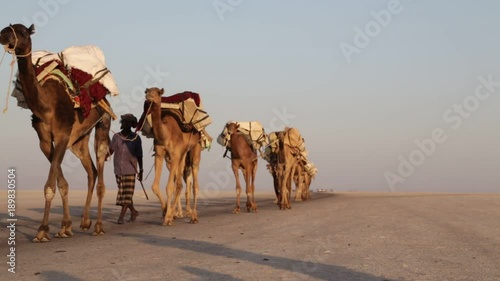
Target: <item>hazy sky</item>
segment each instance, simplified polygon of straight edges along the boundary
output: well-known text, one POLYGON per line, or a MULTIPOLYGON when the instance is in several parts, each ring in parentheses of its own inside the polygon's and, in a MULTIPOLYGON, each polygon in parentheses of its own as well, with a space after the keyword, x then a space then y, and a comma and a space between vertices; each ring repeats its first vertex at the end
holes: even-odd
MULTIPOLYGON (((215 138, 228 120, 259 120, 269 132, 288 126, 297 127, 305 138, 310 160, 317 165, 319 172, 311 188, 376 191, 498 192, 500 181, 500 126, 500 37, 498 33, 500 3, 496 1, 330 1, 288 1, 251 0, 178 1, 98 1, 38 0, 4 2, 0 14, 4 27, 11 23, 35 23, 37 32, 33 37, 33 48, 58 52, 72 45, 95 44, 104 51, 108 68, 112 71, 121 94, 111 102, 117 115, 129 112, 140 116, 146 87, 158 85, 171 94, 189 90, 200 93, 206 109, 214 121, 207 130, 215 138)), ((49 166, 38 146, 38 140, 30 122, 30 111, 18 108, 11 97, 8 112, 0 116, 3 180, 8 167, 16 167, 20 189, 43 189, 49 166)), ((223 148, 214 142, 212 150, 202 153, 200 185, 203 190, 234 189, 234 178, 227 158, 222 160, 223 148)), ((86 175, 78 160, 69 151, 63 163, 65 174, 73 189, 85 188, 86 175)), ((265 168, 266 162, 260 159, 256 185, 257 190, 272 190, 272 178, 265 168)), ((10 57, 6 57, 0 69, 0 104, 3 108, 8 85, 10 57)), ((152 140, 143 138, 146 174, 152 166, 152 140)), ((107 161, 106 182, 109 190, 116 190, 112 162, 107 161)), ((152 174, 144 181, 149 192, 153 179, 152 174)), ((115 120, 111 129, 119 131, 119 123, 115 120)), ((165 168, 162 190, 168 176, 165 168)))

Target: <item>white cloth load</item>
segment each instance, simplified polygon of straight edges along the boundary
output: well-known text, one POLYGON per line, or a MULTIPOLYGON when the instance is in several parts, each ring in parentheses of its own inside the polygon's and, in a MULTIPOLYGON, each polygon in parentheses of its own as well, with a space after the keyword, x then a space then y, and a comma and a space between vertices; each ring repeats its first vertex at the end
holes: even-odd
MULTIPOLYGON (((35 64, 42 65, 46 62, 56 60, 61 62, 60 54, 62 54, 64 64, 68 67, 76 68, 90 74, 93 77, 99 77, 99 72, 106 69, 105 57, 101 49, 93 45, 86 45, 82 46, 74 46, 66 48, 60 53, 53 53, 42 50, 32 52, 32 63, 35 64)), ((119 94, 118 88, 110 71, 97 82, 102 84, 109 91, 112 96, 115 96, 119 94)), ((24 98, 21 91, 15 87, 11 95, 12 96, 18 98, 18 104, 21 105, 24 98)))
POLYGON ((318 171, 318 170, 314 164, 308 160, 306 160, 306 165, 305 163, 304 168, 310 176, 314 176, 318 171))
POLYGON ((222 146, 230 148, 230 136, 227 130, 227 125, 231 123, 237 123, 239 126, 238 131, 248 136, 252 142, 253 147, 257 150, 260 150, 260 148, 269 144, 268 136, 266 135, 263 127, 260 122, 256 121, 244 122, 228 121, 225 126, 223 130, 219 136, 218 135, 217 142, 222 146))

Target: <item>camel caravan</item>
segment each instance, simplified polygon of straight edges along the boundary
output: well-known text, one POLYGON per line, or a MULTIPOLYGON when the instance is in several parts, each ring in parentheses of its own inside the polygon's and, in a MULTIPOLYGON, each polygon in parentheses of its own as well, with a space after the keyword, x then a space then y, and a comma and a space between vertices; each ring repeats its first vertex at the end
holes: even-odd
MULTIPOLYGON (((34 32, 34 26, 27 27, 21 24, 6 26, 0 33, 0 42, 6 51, 13 55, 17 63, 18 70, 12 94, 17 100, 18 106, 32 110, 32 125, 39 139, 40 148, 51 165, 44 187, 45 206, 42 221, 33 242, 49 242, 49 217, 51 205, 57 187, 62 198, 63 214, 60 230, 55 234, 55 238, 67 238, 73 236, 68 200, 69 185, 64 176, 61 165, 67 148, 79 159, 87 174, 87 195, 81 218, 80 228, 85 231, 91 228, 90 207, 95 186, 98 200, 97 215, 93 235, 103 235, 102 210, 105 191, 104 176, 104 164, 110 153, 110 129, 112 120, 117 119, 106 96, 117 96, 119 92, 111 72, 107 69, 103 52, 94 45, 70 47, 59 53, 32 50, 31 36, 34 32), (92 160, 88 143, 94 131, 94 149, 96 164, 92 160)), ((192 224, 198 223, 197 204, 199 189, 198 177, 202 151, 211 147, 212 138, 205 129, 213 122, 205 110, 199 93, 188 91, 164 97, 165 89, 149 88, 145 90, 144 110, 135 130, 154 142, 154 163, 155 173, 152 190, 159 200, 162 213, 163 225, 172 225, 175 218, 189 217, 192 224), (164 161, 169 172, 165 200, 159 186, 164 161), (181 197, 184 181, 185 187, 185 210, 182 209, 181 197)), ((266 134, 262 125, 258 121, 244 122, 228 121, 216 141, 226 149, 224 157, 229 153, 236 182, 236 206, 232 213, 240 213, 240 199, 241 187, 239 177, 239 169, 243 174, 247 195, 246 212, 258 212, 255 200, 255 181, 259 158, 263 158, 272 177, 276 198, 275 202, 281 210, 290 209, 291 187, 295 183, 295 202, 310 199, 310 185, 317 171, 313 163, 308 160, 304 140, 296 128, 286 128, 282 131, 266 134)))

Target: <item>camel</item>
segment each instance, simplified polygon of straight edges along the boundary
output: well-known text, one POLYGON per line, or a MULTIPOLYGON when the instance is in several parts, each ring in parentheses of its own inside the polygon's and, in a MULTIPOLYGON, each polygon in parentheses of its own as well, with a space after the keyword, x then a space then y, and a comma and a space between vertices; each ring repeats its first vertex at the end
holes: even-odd
MULTIPOLYGON (((163 225, 169 226, 173 224, 174 214, 172 202, 175 186, 175 194, 174 205, 180 205, 180 194, 182 190, 182 180, 185 170, 187 175, 191 174, 192 178, 193 192, 193 206, 190 222, 193 223, 198 223, 197 208, 197 197, 199 189, 198 174, 202 148, 200 142, 201 136, 199 132, 183 132, 176 119, 166 111, 161 111, 161 97, 164 93, 164 89, 155 88, 147 88, 145 92, 147 101, 151 102, 151 113, 154 136, 155 158, 155 177, 152 188, 153 192, 159 199, 161 204, 164 217, 163 225), (162 163, 165 158, 169 172, 170 170, 166 188, 167 198, 165 202, 160 192, 159 187, 162 169, 162 163), (190 163, 190 167, 191 171, 185 169, 186 161, 190 163)), ((188 184, 188 176, 185 179, 188 184)))
POLYGON ((236 182, 236 193, 237 195, 236 206, 232 213, 240 213, 240 200, 241 186, 239 180, 239 169, 242 169, 243 175, 245 179, 247 199, 246 206, 248 212, 257 212, 257 206, 255 202, 254 194, 255 188, 254 184, 257 168, 258 159, 256 150, 254 149, 249 141, 243 133, 238 132, 239 125, 232 122, 226 125, 227 130, 230 137, 230 145, 232 168, 236 182))
POLYGON ((49 77, 42 84, 37 81, 34 67, 32 63, 32 45, 31 36, 34 32, 33 24, 28 28, 21 24, 14 24, 3 29, 0 33, 0 43, 8 50, 12 51, 17 58, 19 83, 21 84, 27 104, 32 113, 32 125, 38 135, 40 148, 50 163, 48 178, 44 186, 45 205, 43 219, 33 242, 49 242, 49 216, 51 204, 56 192, 56 183, 62 199, 63 207, 63 217, 60 230, 54 237, 59 238, 65 238, 73 236, 68 200, 68 192, 69 186, 61 170, 61 163, 68 147, 80 160, 88 176, 87 181, 88 191, 81 221, 80 228, 85 231, 91 227, 89 212, 92 196, 97 177, 97 186, 98 208, 97 221, 93 235, 101 235, 105 233, 102 224, 102 202, 105 192, 105 186, 103 176, 105 159, 109 144, 109 133, 111 120, 109 114, 101 111, 100 107, 94 107, 86 118, 83 118, 82 111, 74 109, 74 104, 64 83, 56 77, 49 77), (89 151, 89 144, 90 132, 95 125, 95 149, 97 164, 97 170, 92 160, 89 151))
POLYGON ((293 128, 285 128, 285 130, 277 133, 278 137, 278 147, 277 157, 274 169, 276 175, 278 186, 276 190, 280 190, 277 193, 277 202, 281 210, 291 209, 290 199, 291 195, 291 184, 293 180, 294 169, 296 166, 298 161, 295 145, 290 143, 292 130, 297 131, 293 128))
POLYGON ((311 176, 306 170, 304 167, 304 163, 303 162, 299 160, 296 164, 294 168, 292 173, 293 175, 293 180, 296 188, 295 191, 295 201, 304 201, 310 199, 309 188, 311 181, 311 176))

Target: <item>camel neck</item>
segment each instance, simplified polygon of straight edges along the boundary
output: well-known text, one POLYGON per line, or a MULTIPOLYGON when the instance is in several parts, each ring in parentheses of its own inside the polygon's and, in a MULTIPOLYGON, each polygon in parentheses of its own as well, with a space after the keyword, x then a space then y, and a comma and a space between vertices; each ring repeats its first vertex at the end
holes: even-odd
POLYGON ((151 113, 153 130, 155 137, 158 141, 165 142, 166 138, 165 126, 162 125, 161 106, 161 105, 154 102, 152 102, 151 107, 151 113))
POLYGON ((27 104, 30 109, 37 117, 42 118, 43 112, 46 107, 41 99, 40 89, 36 76, 33 64, 31 63, 32 59, 31 54, 25 57, 18 57, 18 61, 19 81, 21 85, 24 96, 27 104))

